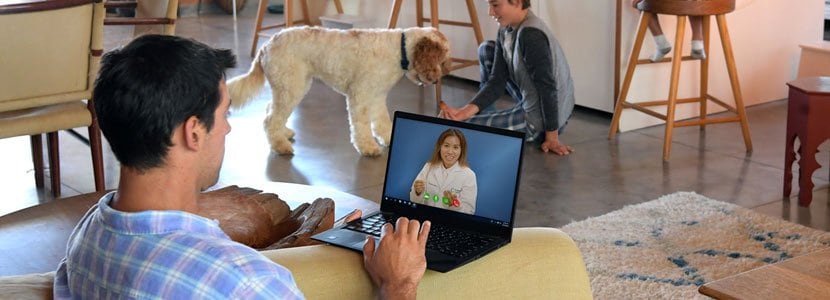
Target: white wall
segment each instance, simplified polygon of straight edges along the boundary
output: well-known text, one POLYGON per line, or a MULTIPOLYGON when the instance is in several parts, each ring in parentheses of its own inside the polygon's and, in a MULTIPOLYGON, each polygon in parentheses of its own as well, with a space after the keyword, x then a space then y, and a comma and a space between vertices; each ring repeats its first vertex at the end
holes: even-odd
MULTIPOLYGON (((822 37, 824 0, 737 0, 739 8, 726 16, 745 104, 752 105, 785 98, 787 92, 785 83, 795 77, 801 44, 820 41, 822 37)), ((615 0, 533 0, 531 9, 546 21, 565 51, 574 79, 577 105, 609 112, 613 111, 615 0)), ((670 64, 639 66, 633 81, 628 100, 634 102, 667 98, 670 64)), ((710 48, 710 94, 729 103, 733 101, 714 16, 712 22, 712 42, 710 48)), ((371 20, 374 27, 386 27, 392 4, 390 0, 341 0, 348 14, 357 14, 371 20)), ((468 28, 442 25, 441 29, 450 38, 453 56, 475 59, 477 46, 472 30, 468 28)), ((640 13, 630 6, 630 0, 623 0, 622 71, 625 69, 640 13)), ((681 74, 680 98, 696 96, 699 82, 699 70, 697 62, 684 62, 681 74)), ((469 20, 465 3, 459 0, 439 1, 440 18, 465 22, 469 20)), ((624 131, 662 123, 662 121, 632 110, 626 110, 621 119, 620 129, 624 131)), ((494 39, 498 26, 487 14, 488 7, 485 0, 474 0, 485 39, 494 39)), ((415 26, 415 0, 405 0, 399 18, 398 27, 415 26)), ((673 40, 676 20, 673 16, 660 16, 668 40, 673 40)), ((455 71, 453 75, 478 81, 478 68, 471 67, 455 71)), ((677 119, 696 116, 697 109, 695 105, 678 106, 677 119)), ((653 41, 648 34, 640 57, 646 58, 654 50, 653 41)), ((684 52, 688 53, 691 31, 687 28, 684 52)), ((326 13, 334 13, 333 5, 328 5, 326 13)), ((429 12, 427 0, 424 14, 429 12)))

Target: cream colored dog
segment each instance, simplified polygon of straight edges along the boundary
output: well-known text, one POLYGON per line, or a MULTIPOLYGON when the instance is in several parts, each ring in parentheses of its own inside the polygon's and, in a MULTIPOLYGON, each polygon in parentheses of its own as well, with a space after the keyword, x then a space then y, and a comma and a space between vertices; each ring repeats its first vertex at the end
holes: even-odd
POLYGON ((284 125, 295 107, 308 91, 314 78, 319 79, 346 97, 351 133, 351 141, 357 151, 366 156, 375 156, 381 153, 381 144, 386 145, 390 139, 392 126, 386 103, 387 93, 404 74, 416 84, 435 83, 445 72, 445 64, 449 62, 449 47, 446 37, 435 28, 382 29, 362 29, 342 30, 313 27, 292 27, 281 31, 260 49, 248 73, 232 79, 227 83, 233 107, 241 107, 258 93, 267 78, 272 90, 272 102, 268 109, 264 124, 272 150, 280 154, 293 154, 291 141, 295 133, 284 125))

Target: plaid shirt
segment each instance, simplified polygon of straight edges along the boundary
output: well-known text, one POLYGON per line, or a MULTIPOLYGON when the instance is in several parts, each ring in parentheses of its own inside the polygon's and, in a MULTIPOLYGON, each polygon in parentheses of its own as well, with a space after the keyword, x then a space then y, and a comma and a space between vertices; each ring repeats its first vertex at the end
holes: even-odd
POLYGON ((53 296, 57 299, 196 299, 303 299, 302 295, 288 270, 272 262, 253 249, 233 241, 220 229, 217 222, 189 213, 177 211, 150 211, 135 213, 127 213, 114 210, 109 204, 115 192, 106 195, 83 218, 73 232, 68 242, 66 258, 61 261, 55 279, 53 296))

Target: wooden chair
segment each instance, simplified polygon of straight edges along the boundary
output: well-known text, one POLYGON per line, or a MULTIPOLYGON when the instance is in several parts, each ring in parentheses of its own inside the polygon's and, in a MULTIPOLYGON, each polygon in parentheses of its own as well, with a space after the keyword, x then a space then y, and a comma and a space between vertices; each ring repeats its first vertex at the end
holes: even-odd
MULTIPOLYGON (((668 161, 670 154, 673 128, 678 127, 699 125, 703 130, 707 124, 740 122, 747 153, 752 151, 751 139, 731 44, 726 22, 725 14, 735 10, 735 0, 643 0, 645 11, 660 14, 677 15, 677 23, 673 56, 653 63, 647 59, 638 59, 650 18, 650 14, 641 14, 639 26, 619 96, 616 102, 608 139, 613 139, 618 131, 620 118, 624 108, 631 108, 666 121, 663 152, 663 159, 668 161), (703 16, 703 37, 705 53, 709 54, 710 20, 711 15, 716 16, 720 36, 735 103, 733 107, 708 94, 709 55, 700 61, 700 97, 677 99, 678 84, 681 62, 695 60, 689 56, 681 56, 685 29, 686 16, 703 16), (635 69, 637 65, 672 62, 669 93, 668 99, 633 103, 626 100, 635 69), (697 119, 680 121, 675 121, 675 110, 676 104, 698 103, 701 110, 697 119), (719 105, 734 113, 734 116, 707 118, 707 100, 719 105), (667 105, 667 114, 662 114, 647 107, 667 105)), ((619 32, 617 38, 619 43, 619 32)))
MULTIPOLYGON (((466 0, 466 3, 470 19, 469 23, 440 19, 438 9, 438 0, 430 0, 430 17, 425 17, 423 9, 423 0, 416 0, 416 25, 423 27, 425 22, 429 22, 431 27, 438 28, 440 24, 456 26, 469 27, 473 29, 475 38, 477 45, 482 44, 484 40, 476 10, 473 0, 466 0)), ((447 71, 451 72, 455 70, 467 67, 480 65, 478 59, 451 58, 451 63, 447 71)), ((396 26, 403 0, 394 0, 392 11, 388 23, 388 28, 395 28, 396 26)), ((436 105, 442 101, 441 90, 441 81, 439 80, 435 85, 435 93, 436 105)))
POLYGON ((0 99, 0 138, 30 135, 36 186, 42 189, 44 173, 42 142, 41 134, 46 133, 48 137, 48 148, 52 194, 57 198, 61 192, 58 135, 59 130, 81 127, 88 127, 95 186, 97 192, 105 189, 101 139, 92 100, 92 90, 102 51, 103 22, 105 11, 102 3, 96 0, 74 1, 50 0, 29 0, 0 5, 0 40, 7 41, 0 49, 0 99))
MULTIPOLYGON (((300 0, 301 10, 303 18, 299 20, 294 20, 294 0, 284 0, 284 21, 285 22, 271 25, 262 25, 264 14, 267 9, 268 0, 260 0, 256 17, 252 44, 249 56, 254 57, 257 49, 258 41, 260 36, 265 37, 270 37, 270 35, 262 32, 263 31, 280 27, 290 27, 297 23, 302 24, 311 25, 308 7, 307 0, 300 0)), ((334 0, 335 7, 338 14, 343 14, 344 12, 340 0, 334 0)))
MULTIPOLYGON (((177 17, 178 4, 178 0, 168 0, 165 17, 161 18, 157 17, 106 17, 104 20, 104 25, 163 25, 163 34, 168 35, 175 35, 175 25, 177 17)), ((107 8, 136 9, 138 6, 138 0, 106 0, 104 6, 107 8)), ((143 0, 146 1, 158 1, 156 0, 143 0)))

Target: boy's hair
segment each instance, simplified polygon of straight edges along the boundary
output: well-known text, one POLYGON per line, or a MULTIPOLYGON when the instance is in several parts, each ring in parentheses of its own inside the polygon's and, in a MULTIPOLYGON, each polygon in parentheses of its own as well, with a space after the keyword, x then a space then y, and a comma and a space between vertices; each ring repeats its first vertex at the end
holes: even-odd
POLYGON ((530 0, 509 0, 507 1, 511 4, 513 4, 517 1, 521 1, 522 3, 522 9, 526 9, 530 8, 531 5, 530 0))
POLYGON ((228 49, 215 49, 194 40, 164 35, 144 35, 134 40, 122 48, 108 52, 103 56, 100 71, 95 82, 93 101, 101 129, 121 165, 143 171, 163 165, 169 148, 172 144, 171 137, 174 129, 185 122, 189 117, 194 116, 211 131, 214 121, 214 113, 222 99, 219 88, 225 69, 234 67, 236 63, 235 56, 228 49))

